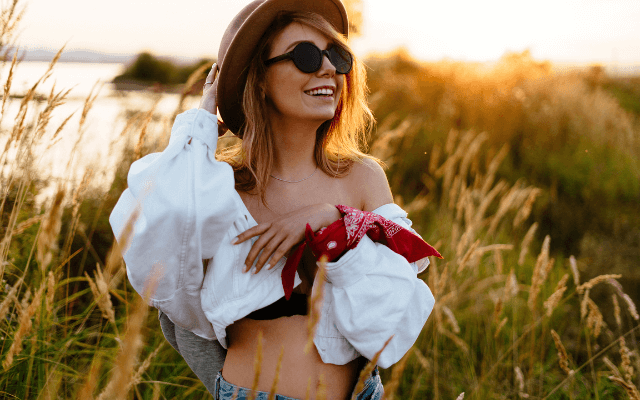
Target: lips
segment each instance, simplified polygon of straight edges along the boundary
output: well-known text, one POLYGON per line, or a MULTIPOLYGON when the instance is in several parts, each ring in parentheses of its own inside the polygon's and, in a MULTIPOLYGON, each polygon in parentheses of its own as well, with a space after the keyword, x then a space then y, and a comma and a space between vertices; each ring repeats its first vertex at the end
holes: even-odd
POLYGON ((330 87, 323 87, 319 88, 316 88, 303 92, 311 96, 333 96, 335 91, 335 89, 330 87))

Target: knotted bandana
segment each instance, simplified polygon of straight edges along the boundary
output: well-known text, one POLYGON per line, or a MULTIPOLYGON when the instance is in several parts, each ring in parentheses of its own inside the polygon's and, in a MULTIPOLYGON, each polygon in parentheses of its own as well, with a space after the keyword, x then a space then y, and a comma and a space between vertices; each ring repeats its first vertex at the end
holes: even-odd
POLYGON ((290 298, 293 289, 295 273, 303 255, 304 249, 309 246, 317 260, 325 254, 328 262, 336 260, 349 250, 355 248, 366 234, 371 240, 385 245, 395 252, 406 258, 409 263, 417 261, 429 256, 442 257, 438 251, 427 243, 419 236, 397 224, 375 213, 358 210, 347 206, 337 205, 336 207, 344 216, 327 227, 314 232, 308 224, 306 225, 305 240, 295 248, 285 264, 281 274, 282 281, 286 299, 290 298))

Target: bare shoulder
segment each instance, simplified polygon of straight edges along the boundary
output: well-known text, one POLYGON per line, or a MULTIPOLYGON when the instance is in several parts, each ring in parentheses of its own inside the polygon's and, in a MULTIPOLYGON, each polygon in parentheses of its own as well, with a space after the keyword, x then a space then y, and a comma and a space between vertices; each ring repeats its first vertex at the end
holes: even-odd
POLYGON ((363 211, 372 211, 381 206, 393 202, 393 198, 389 184, 384 170, 376 161, 366 158, 362 160, 354 163, 348 177, 350 187, 357 192, 357 194, 361 200, 361 206, 363 211))

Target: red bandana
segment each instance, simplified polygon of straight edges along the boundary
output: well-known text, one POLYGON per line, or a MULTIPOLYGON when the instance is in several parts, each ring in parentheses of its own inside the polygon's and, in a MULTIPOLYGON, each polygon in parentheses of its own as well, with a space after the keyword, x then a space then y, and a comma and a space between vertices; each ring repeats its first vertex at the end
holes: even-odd
POLYGON ((381 243, 407 259, 411 263, 429 256, 442 257, 439 252, 421 238, 405 228, 374 213, 362 211, 344 205, 336 205, 338 209, 344 216, 327 227, 321 229, 314 233, 308 223, 305 232, 306 239, 294 250, 284 266, 281 276, 286 299, 290 298, 294 284, 295 273, 300 262, 305 248, 308 244, 317 260, 323 255, 327 256, 329 262, 336 260, 347 251, 356 247, 361 239, 366 235, 373 241, 381 243))

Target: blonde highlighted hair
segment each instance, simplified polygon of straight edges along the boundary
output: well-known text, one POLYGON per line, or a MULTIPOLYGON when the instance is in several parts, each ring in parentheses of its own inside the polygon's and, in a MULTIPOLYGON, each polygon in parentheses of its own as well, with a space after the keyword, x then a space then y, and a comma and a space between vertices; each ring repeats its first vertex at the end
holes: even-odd
MULTIPOLYGON (((269 116, 264 93, 264 85, 266 74, 264 62, 269 55, 274 37, 292 23, 299 23, 315 28, 328 37, 337 45, 353 54, 343 35, 336 31, 332 25, 319 15, 312 13, 303 13, 283 12, 275 20, 263 36, 250 63, 242 103, 245 119, 237 135, 243 138, 241 143, 220 150, 217 155, 218 160, 227 162, 233 167, 236 181, 236 189, 245 192, 257 192, 265 203, 265 191, 274 160, 273 134, 269 122, 269 116)), ((366 72, 363 64, 354 57, 352 70, 346 75, 343 90, 333 119, 327 121, 319 127, 316 134, 315 159, 318 166, 323 172, 336 177, 342 177, 348 174, 353 164, 367 158, 380 161, 364 152, 368 135, 374 123, 374 119, 366 100, 367 91, 366 72)))

